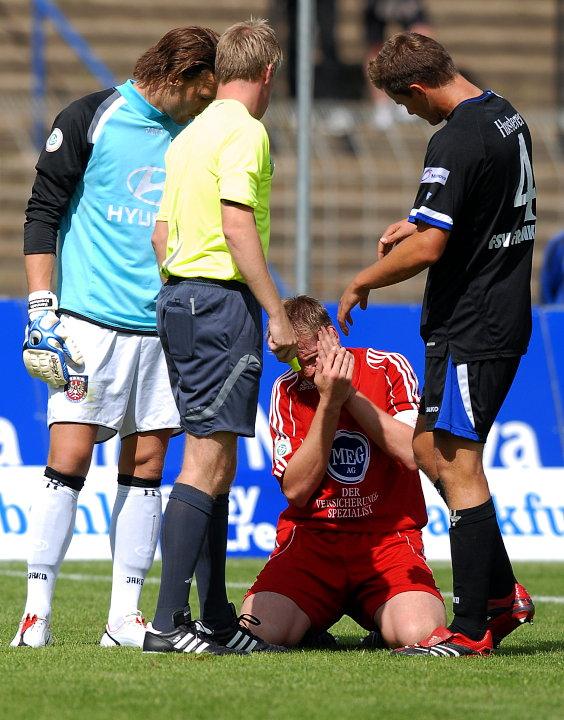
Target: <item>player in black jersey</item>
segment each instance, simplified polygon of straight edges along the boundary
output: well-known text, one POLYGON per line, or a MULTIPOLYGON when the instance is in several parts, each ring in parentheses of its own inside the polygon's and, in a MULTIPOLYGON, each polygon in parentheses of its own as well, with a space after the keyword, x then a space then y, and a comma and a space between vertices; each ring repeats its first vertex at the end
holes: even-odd
POLYGON ((482 462, 485 440, 514 378, 521 356, 526 352, 531 330, 530 284, 536 208, 530 132, 524 119, 507 100, 488 90, 482 91, 459 74, 446 50, 433 39, 414 33, 403 33, 388 40, 369 68, 370 79, 396 102, 433 125, 447 122, 430 140, 417 196, 408 218, 390 226, 379 241, 378 262, 359 272, 341 297, 338 319, 345 334, 352 323, 350 311, 357 304, 365 310, 370 290, 401 282, 429 267, 421 320, 421 334, 426 344, 425 386, 414 441, 414 453, 420 468, 434 481, 450 508, 450 534, 454 588, 454 620, 448 628, 439 628, 424 642, 395 652, 442 656, 485 655, 519 624, 533 619, 534 607, 525 589, 516 582, 499 529, 482 462))

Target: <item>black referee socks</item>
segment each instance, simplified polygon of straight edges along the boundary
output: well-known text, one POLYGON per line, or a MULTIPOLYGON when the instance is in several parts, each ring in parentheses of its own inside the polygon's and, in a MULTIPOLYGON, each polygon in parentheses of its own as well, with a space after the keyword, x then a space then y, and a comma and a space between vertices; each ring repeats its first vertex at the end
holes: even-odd
POLYGON ((174 629, 172 614, 176 611, 183 610, 188 602, 190 585, 210 520, 214 500, 210 495, 191 486, 178 482, 173 486, 164 515, 161 541, 162 555, 162 567, 160 591, 153 626, 158 630, 166 632, 174 629))
POLYGON ((197 586, 200 604, 200 617, 207 627, 214 629, 221 628, 232 623, 232 612, 227 596, 225 582, 225 572, 228 530, 229 493, 225 493, 216 497, 213 503, 211 518, 196 569, 197 586))

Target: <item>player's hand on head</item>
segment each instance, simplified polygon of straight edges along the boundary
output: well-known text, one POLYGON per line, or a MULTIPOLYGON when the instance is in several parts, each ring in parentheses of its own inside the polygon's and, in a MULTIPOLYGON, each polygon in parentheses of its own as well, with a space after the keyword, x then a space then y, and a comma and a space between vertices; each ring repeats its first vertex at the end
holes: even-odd
POLYGON ((418 227, 404 218, 403 220, 393 223, 386 228, 379 239, 377 249, 378 260, 380 260, 384 257, 400 242, 413 234, 418 227))
POLYGON ((315 384, 321 396, 332 404, 340 406, 349 399, 354 390, 352 383, 354 364, 354 356, 342 346, 334 345, 332 347, 318 339, 318 354, 314 379, 315 384))
POLYGON ((26 328, 23 347, 23 362, 28 372, 31 376, 44 381, 54 387, 64 386, 69 380, 68 361, 80 367, 83 362, 82 355, 75 342, 69 336, 68 330, 56 314, 58 306, 56 297, 51 292, 43 291, 30 294, 28 310, 29 314, 29 322, 26 328))
POLYGON ((285 312, 279 317, 269 317, 269 329, 267 339, 268 347, 276 356, 279 361, 284 362, 290 362, 297 354, 297 340, 295 332, 285 312))
POLYGON ((327 327, 321 327, 318 332, 318 342, 323 346, 325 353, 329 352, 330 350, 334 348, 338 349, 341 345, 338 337, 336 333, 331 333, 327 327))
POLYGON ((339 326, 345 335, 349 335, 349 326, 353 325, 351 310, 358 304, 363 311, 367 307, 370 290, 365 288, 359 288, 353 280, 345 290, 340 298, 337 317, 339 326))

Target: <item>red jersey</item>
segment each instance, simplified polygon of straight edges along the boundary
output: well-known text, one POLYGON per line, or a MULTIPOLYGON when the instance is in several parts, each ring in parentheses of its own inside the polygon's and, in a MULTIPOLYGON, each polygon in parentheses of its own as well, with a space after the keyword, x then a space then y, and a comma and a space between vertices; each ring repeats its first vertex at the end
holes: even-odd
MULTIPOLYGON (((351 532, 371 532, 386 533, 421 528, 428 522, 418 471, 411 471, 385 453, 371 440, 348 412, 342 409, 330 454, 326 474, 305 507, 299 508, 291 503, 281 514, 279 523, 306 524, 310 527, 351 532)), ((273 474, 281 481, 288 463, 307 435, 319 401, 319 393, 313 382, 300 377, 290 370, 277 379, 272 390, 270 414, 270 428, 273 441, 273 474)), ((350 349, 355 359, 353 385, 377 406, 392 416, 407 410, 417 410, 419 401, 417 379, 408 361, 401 354, 354 348, 350 349)))

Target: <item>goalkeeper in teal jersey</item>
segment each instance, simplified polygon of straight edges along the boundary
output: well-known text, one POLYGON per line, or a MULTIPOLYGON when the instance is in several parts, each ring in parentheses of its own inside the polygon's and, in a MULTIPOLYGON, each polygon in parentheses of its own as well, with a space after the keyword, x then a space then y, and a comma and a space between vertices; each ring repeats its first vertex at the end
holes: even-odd
POLYGON ((132 81, 77 99, 57 116, 36 167, 37 174, 27 208, 23 250, 29 289, 29 320, 24 343, 24 362, 31 375, 49 383, 48 417, 50 445, 45 476, 33 498, 29 523, 28 590, 24 613, 12 645, 39 647, 50 643, 51 602, 58 571, 72 537, 78 497, 90 465, 94 445, 119 433, 122 441, 118 469, 118 489, 111 520, 110 538, 114 565, 110 611, 101 646, 142 646, 145 629, 138 602, 145 575, 150 568, 159 534, 161 514, 160 484, 165 453, 171 434, 179 430, 179 421, 156 328, 155 306, 160 280, 150 239, 164 184, 164 155, 174 137, 215 98, 214 68, 217 35, 213 30, 193 26, 172 30, 137 60, 132 81), (56 294, 51 286, 56 256, 58 285, 56 294))

